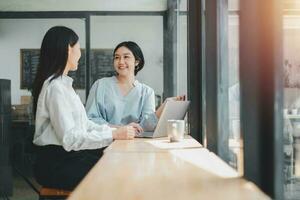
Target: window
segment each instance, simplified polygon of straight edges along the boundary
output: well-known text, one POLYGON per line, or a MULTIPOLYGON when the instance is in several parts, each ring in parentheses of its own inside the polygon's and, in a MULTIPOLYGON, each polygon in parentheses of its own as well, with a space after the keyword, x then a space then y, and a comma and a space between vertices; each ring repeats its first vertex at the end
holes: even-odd
POLYGON ((284 3, 283 30, 283 59, 284 81, 284 129, 283 133, 284 143, 284 183, 285 199, 300 199, 300 116, 300 59, 299 55, 300 45, 300 1, 296 0, 285 0, 284 3))
POLYGON ((239 71, 239 0, 229 0, 228 3, 228 91, 228 104, 229 126, 229 137, 228 141, 230 157, 229 164, 235 168, 241 176, 243 173, 243 149, 241 133, 240 128, 240 94, 239 71))

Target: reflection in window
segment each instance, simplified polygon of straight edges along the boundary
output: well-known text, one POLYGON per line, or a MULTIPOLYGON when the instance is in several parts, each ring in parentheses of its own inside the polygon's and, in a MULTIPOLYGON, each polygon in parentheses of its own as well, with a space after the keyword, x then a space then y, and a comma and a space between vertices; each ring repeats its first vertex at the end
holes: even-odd
POLYGON ((284 4, 283 31, 283 47, 284 57, 283 61, 284 79, 284 132, 283 130, 284 138, 284 148, 283 146, 284 154, 284 181, 285 199, 300 199, 300 114, 299 110, 300 108, 300 58, 299 54, 300 50, 300 1, 293 0, 285 0, 284 4))
POLYGON ((229 149, 231 154, 229 164, 238 170, 238 172, 241 176, 243 173, 243 149, 241 136, 240 125, 240 96, 239 73, 239 16, 238 12, 239 2, 238 0, 230 0, 228 3, 229 12, 228 17, 228 76, 229 86, 228 90, 229 108, 229 149))

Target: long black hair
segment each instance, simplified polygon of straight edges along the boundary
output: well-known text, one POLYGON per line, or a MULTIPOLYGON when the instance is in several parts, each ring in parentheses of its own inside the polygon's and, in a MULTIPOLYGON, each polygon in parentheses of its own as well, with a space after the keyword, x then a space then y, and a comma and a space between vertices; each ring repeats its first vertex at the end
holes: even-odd
POLYGON ((115 52, 121 47, 125 47, 129 49, 133 54, 135 58, 139 62, 137 66, 135 66, 135 70, 134 72, 135 76, 144 66, 144 62, 145 63, 143 54, 141 49, 135 42, 129 41, 124 41, 116 46, 114 50, 113 55, 115 55, 115 52))
POLYGON ((38 67, 37 72, 33 86, 33 107, 34 115, 36 112, 38 98, 44 82, 47 79, 54 74, 50 81, 62 75, 65 69, 67 63, 68 57, 68 51, 69 45, 72 47, 78 42, 79 38, 77 34, 71 29, 63 26, 56 26, 49 29, 45 35, 42 42, 40 50, 40 54, 39 63, 38 67))

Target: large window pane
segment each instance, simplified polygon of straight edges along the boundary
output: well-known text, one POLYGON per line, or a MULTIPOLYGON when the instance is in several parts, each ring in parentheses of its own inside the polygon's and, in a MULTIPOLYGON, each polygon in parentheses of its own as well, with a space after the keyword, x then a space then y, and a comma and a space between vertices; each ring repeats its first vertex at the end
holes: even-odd
POLYGON ((238 14, 239 0, 229 0, 228 3, 228 84, 228 88, 229 124, 229 147, 230 159, 229 164, 238 170, 239 174, 242 175, 243 173, 243 150, 241 133, 240 128, 240 97, 239 74, 239 12, 238 14))
POLYGON ((284 54, 283 58, 284 78, 284 150, 284 163, 285 199, 300 199, 300 114, 300 59, 299 55, 300 47, 300 1, 296 0, 286 0, 284 3, 283 32, 283 50, 284 54))

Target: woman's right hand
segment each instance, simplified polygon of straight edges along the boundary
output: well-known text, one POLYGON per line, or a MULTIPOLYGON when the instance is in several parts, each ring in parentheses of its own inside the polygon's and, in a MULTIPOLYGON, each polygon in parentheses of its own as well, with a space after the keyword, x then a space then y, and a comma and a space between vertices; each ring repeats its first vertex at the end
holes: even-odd
POLYGON ((128 126, 132 126, 135 130, 135 134, 138 135, 139 135, 144 132, 142 127, 137 123, 133 122, 132 121, 129 125, 128 123, 128 126))
POLYGON ((133 139, 135 135, 135 131, 136 132, 134 127, 130 126, 123 126, 119 128, 118 128, 115 130, 113 130, 112 135, 113 135, 113 139, 118 140, 126 140, 133 139))

